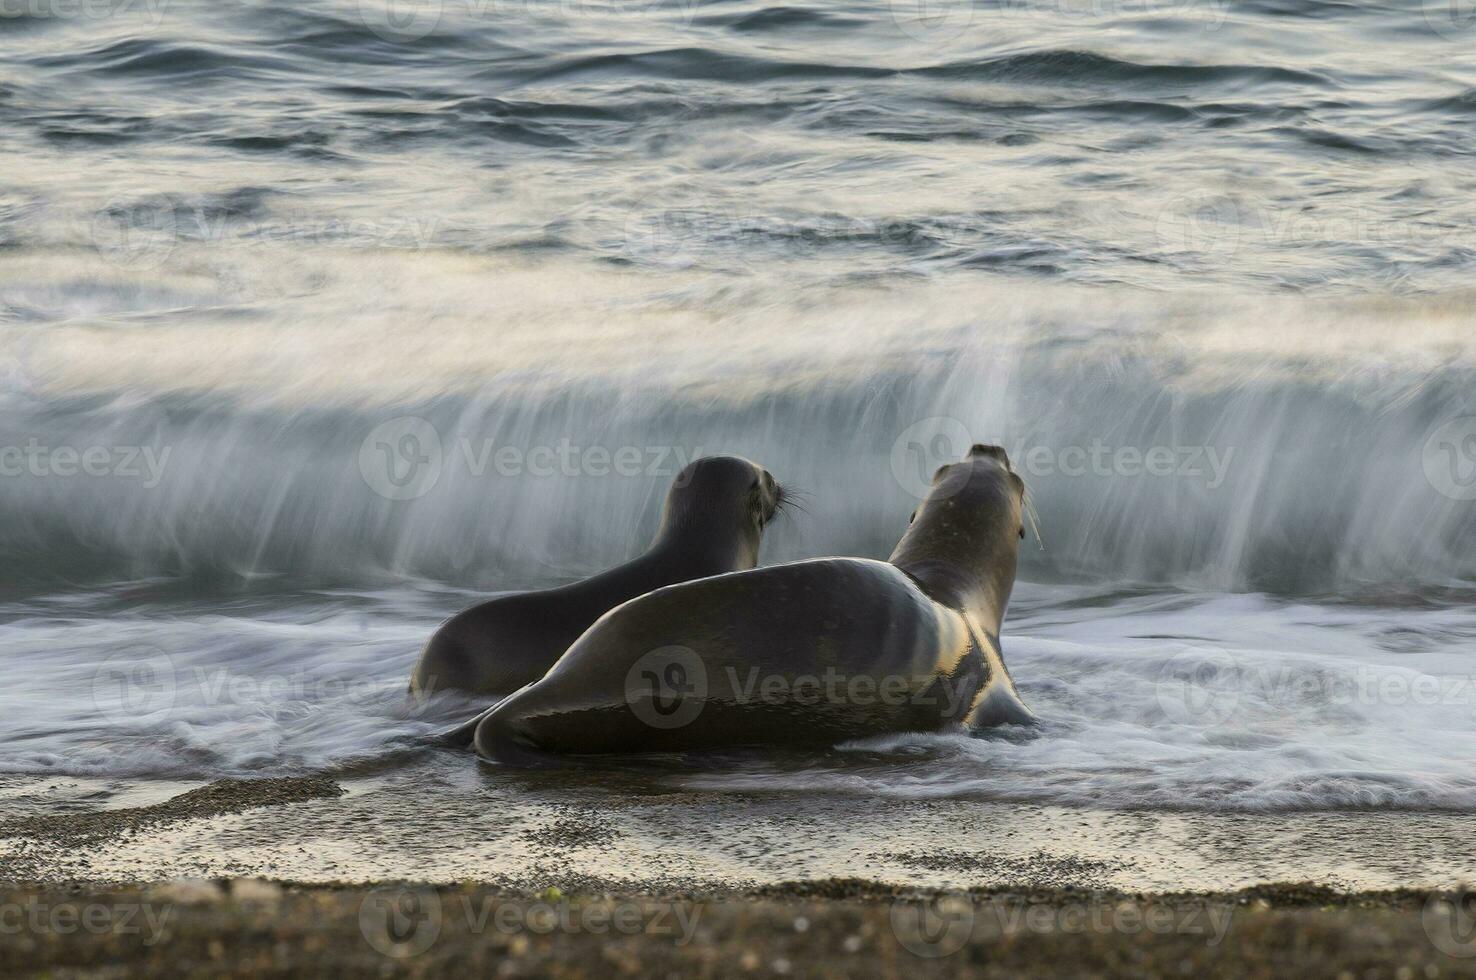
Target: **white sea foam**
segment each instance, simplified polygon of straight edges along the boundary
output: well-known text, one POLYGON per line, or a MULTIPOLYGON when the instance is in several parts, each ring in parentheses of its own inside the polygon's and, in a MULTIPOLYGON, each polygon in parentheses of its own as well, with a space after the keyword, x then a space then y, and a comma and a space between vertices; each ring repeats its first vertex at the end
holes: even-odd
MULTIPOLYGON (((886 737, 849 745, 820 764, 745 758, 741 765, 677 779, 703 788, 847 792, 908 798, 974 797, 1094 806, 1259 810, 1370 807, 1471 809, 1476 806, 1476 752, 1465 735, 1476 718, 1476 673, 1469 664, 1476 619, 1469 605, 1390 606, 1293 602, 1259 595, 1189 595, 1173 592, 1103 595, 1088 589, 1023 585, 1005 630, 1006 658, 1023 695, 1042 721, 1034 733, 1010 729, 985 737, 941 734, 886 737)), ((213 602, 126 600, 136 611, 114 610, 105 594, 29 606, 31 615, 0 628, 0 662, 5 665, 0 734, 7 750, 0 769, 10 772, 187 778, 291 772, 379 761, 416 747, 415 739, 472 713, 476 702, 448 697, 423 705, 406 699, 405 680, 415 653, 441 613, 468 600, 464 593, 390 591, 213 602)))

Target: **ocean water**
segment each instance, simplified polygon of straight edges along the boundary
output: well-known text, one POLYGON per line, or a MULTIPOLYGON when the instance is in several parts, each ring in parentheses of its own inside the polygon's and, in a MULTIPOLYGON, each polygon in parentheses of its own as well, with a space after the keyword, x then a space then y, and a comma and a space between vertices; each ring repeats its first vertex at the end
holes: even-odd
POLYGON ((0 773, 178 779, 391 765, 469 703, 406 704, 403 685, 420 645, 442 618, 487 594, 573 580, 640 552, 679 465, 706 452, 750 455, 804 494, 805 507, 768 530, 763 561, 889 553, 934 468, 978 440, 1003 443, 1028 481, 1036 513, 1003 637, 1007 663, 1042 724, 1034 734, 884 738, 802 761, 754 758, 672 777, 705 787, 1199 809, 1476 808, 1476 142, 1476 17, 1458 0, 1333 3, 1176 0, 830 0, 826 3, 408 0, 327 3, 27 0, 0 8, 0 773))

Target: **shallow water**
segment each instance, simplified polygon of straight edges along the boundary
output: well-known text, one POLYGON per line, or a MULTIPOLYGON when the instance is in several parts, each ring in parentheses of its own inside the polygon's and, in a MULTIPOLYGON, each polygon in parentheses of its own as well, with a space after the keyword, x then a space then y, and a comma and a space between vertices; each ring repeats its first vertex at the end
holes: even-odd
MULTIPOLYGON (((1468 602, 1431 603, 1420 608, 1289 600, 1260 594, 1194 594, 1164 590, 1105 595, 1078 587, 1020 587, 1005 651, 1024 698, 1043 720, 1039 731, 990 736, 928 735, 875 739, 814 756, 743 754, 730 758, 630 762, 670 786, 696 789, 817 791, 903 799, 962 797, 1091 806, 1263 811, 1352 807, 1476 810, 1468 731, 1476 699, 1467 664, 1476 621, 1468 602)), ((407 700, 404 685, 420 641, 465 595, 426 588, 202 600, 124 592, 7 604, 1 636, 9 672, 1 726, 9 772, 171 779, 313 771, 385 771, 428 752, 414 741, 468 715, 476 705, 449 695, 423 704, 407 700)))
POLYGON ((0 771, 183 779, 383 763, 466 704, 404 705, 408 665, 439 619, 488 592, 564 582, 637 553, 680 462, 702 453, 742 452, 807 493, 807 509, 769 530, 764 561, 890 551, 932 469, 977 439, 1002 442, 1029 481, 1040 528, 1025 543, 1005 654, 1022 692, 1046 723, 1034 738, 915 737, 845 747, 818 760, 748 760, 668 777, 694 787, 1242 810, 1368 807, 1476 809, 1472 586, 1476 579, 1476 342, 1470 300, 1476 23, 1442 3, 893 3, 397 4, 355 2, 6 7, 0 25, 0 771))

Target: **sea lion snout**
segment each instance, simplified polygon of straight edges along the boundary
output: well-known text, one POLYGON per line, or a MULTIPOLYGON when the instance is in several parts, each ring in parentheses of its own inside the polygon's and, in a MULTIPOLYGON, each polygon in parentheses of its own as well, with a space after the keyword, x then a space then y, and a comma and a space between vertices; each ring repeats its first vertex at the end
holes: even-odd
POLYGON ((1005 449, 998 445, 975 443, 969 451, 968 458, 987 457, 993 458, 1001 462, 1008 469, 1012 467, 1005 449))
POLYGON ((1000 463, 1007 475, 1010 484, 1018 495, 1023 499, 1026 493, 1026 486, 1022 478, 1013 469, 1011 462, 1005 449, 999 445, 976 443, 970 449, 965 460, 985 458, 992 459, 1000 463))

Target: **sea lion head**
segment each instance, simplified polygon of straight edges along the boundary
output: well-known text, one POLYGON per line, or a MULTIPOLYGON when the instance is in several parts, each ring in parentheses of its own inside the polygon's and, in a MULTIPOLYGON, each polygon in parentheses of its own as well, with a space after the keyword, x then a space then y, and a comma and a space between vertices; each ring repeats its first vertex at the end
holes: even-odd
POLYGON ((683 538, 683 546, 697 548, 738 546, 738 555, 731 570, 751 568, 756 565, 763 531, 787 503, 785 490, 765 468, 745 458, 734 456, 713 456, 698 459, 685 466, 674 481, 665 503, 658 540, 670 540, 674 534, 683 538))
POLYGON ((1025 483, 1013 470, 1005 450, 997 445, 975 444, 962 461, 944 465, 934 473, 929 493, 915 512, 909 527, 889 559, 928 585, 941 589, 960 602, 984 601, 1001 616, 1013 584, 1024 517, 1025 483))

